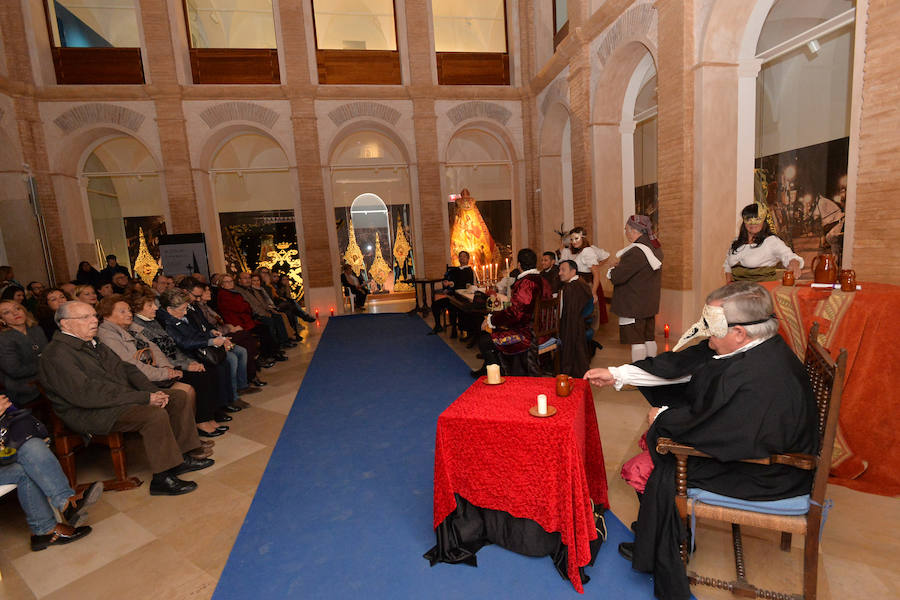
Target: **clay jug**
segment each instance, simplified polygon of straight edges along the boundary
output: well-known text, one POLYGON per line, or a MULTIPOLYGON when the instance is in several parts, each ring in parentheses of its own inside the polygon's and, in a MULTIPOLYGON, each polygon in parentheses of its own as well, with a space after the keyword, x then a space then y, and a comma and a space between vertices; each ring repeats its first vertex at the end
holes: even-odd
POLYGON ((833 254, 820 254, 815 257, 812 262, 812 267, 815 283, 821 283, 834 284, 837 280, 838 275, 837 264, 837 257, 833 254))
POLYGON ((793 271, 787 269, 783 274, 782 284, 785 286, 793 286, 795 283, 795 277, 793 271))
POLYGON ((556 392, 557 396, 568 396, 571 391, 571 384, 572 378, 567 375, 563 374, 556 375, 556 392))
POLYGON ((842 291, 851 292, 856 291, 856 284, 855 271, 851 269, 840 270, 839 279, 842 291))

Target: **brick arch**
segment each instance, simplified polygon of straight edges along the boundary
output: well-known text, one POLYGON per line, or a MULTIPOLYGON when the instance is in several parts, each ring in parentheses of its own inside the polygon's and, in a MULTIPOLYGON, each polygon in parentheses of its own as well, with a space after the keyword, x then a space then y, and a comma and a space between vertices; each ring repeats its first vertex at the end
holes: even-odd
POLYGON ((559 75, 548 87, 543 100, 542 99, 540 110, 542 115, 547 115, 548 111, 554 103, 559 103, 568 107, 568 90, 567 79, 559 75))
POLYGON ((54 119, 54 123, 66 134, 71 133, 80 128, 93 125, 112 125, 135 133, 145 121, 145 115, 124 106, 108 103, 89 103, 73 107, 54 119))
POLYGON ((230 123, 220 127, 205 140, 199 154, 199 159, 196 167, 207 172, 212 168, 213 161, 220 151, 230 140, 241 135, 250 134, 259 135, 272 140, 285 155, 289 168, 293 168, 296 166, 292 161, 291 155, 279 140, 268 131, 259 127, 242 123, 230 123))
POLYGON ((273 127, 279 116, 274 110, 253 102, 235 102, 220 103, 203 110, 200 114, 201 118, 211 130, 224 123, 234 121, 244 121, 256 123, 269 129, 273 127))
POLYGON ((88 157, 93 150, 104 142, 116 137, 129 137, 134 139, 147 149, 148 153, 153 159, 159 172, 162 173, 163 158, 154 150, 154 146, 136 132, 118 124, 106 123, 99 123, 94 126, 75 133, 65 138, 63 143, 53 155, 50 164, 55 166, 56 171, 67 176, 78 177, 88 157))
POLYGON ((455 137, 463 132, 470 131, 479 131, 485 133, 498 140, 507 154, 507 158, 512 164, 520 159, 516 150, 514 139, 510 132, 504 127, 495 122, 482 119, 478 119, 465 122, 452 130, 441 152, 440 160, 446 163, 450 145, 455 137))
POLYGON ((635 6, 624 13, 602 36, 596 52, 596 57, 601 66, 609 65, 609 60, 618 48, 633 41, 640 41, 649 47, 655 59, 655 49, 658 45, 658 13, 651 3, 643 3, 635 6))
POLYGON ((326 165, 330 165, 333 159, 334 154, 339 145, 349 136, 356 133, 364 131, 372 131, 384 136, 397 146, 401 153, 407 165, 411 165, 415 161, 411 159, 412 154, 408 145, 401 134, 390 127, 376 121, 368 120, 357 121, 347 125, 335 133, 330 142, 326 154, 326 165))
POLYGON ((500 105, 492 102, 476 101, 469 101, 460 104, 447 111, 447 116, 454 125, 458 125, 465 120, 478 118, 493 120, 505 126, 508 122, 512 115, 511 111, 500 105))
POLYGON ((396 125, 402 115, 399 111, 389 106, 377 102, 365 101, 352 102, 339 106, 328 113, 328 116, 336 126, 340 127, 349 121, 361 117, 369 117, 384 121, 392 125, 396 125))

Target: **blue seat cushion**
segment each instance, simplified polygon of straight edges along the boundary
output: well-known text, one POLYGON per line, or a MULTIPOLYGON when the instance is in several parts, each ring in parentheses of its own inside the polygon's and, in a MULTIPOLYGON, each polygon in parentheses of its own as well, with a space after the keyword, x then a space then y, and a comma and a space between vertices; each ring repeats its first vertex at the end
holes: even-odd
POLYGON ((810 498, 809 494, 785 499, 769 501, 753 501, 725 496, 697 488, 687 488, 687 496, 692 499, 710 505, 771 514, 790 516, 804 515, 808 512, 810 498))
POLYGON ((551 336, 547 341, 539 345, 538 350, 542 351, 555 345, 558 344, 559 340, 551 336))

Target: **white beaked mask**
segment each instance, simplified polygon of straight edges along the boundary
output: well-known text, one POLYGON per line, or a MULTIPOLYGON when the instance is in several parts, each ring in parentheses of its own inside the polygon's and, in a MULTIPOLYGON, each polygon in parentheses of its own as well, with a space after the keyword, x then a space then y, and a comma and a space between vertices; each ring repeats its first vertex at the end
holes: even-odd
POLYGON ((727 334, 729 326, 723 307, 706 304, 703 309, 701 315, 701 319, 691 326, 681 337, 673 349, 675 352, 692 340, 700 338, 715 337, 723 337, 727 334))

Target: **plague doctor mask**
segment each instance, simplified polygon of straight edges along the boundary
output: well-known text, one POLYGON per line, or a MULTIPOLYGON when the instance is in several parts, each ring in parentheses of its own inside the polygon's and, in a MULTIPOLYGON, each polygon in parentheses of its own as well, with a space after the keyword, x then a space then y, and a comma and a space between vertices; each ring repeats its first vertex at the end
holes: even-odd
POLYGON ((681 337, 672 351, 677 351, 691 340, 712 337, 724 337, 728 332, 729 328, 737 325, 746 326, 763 323, 775 317, 774 313, 762 319, 736 323, 729 323, 725 315, 724 307, 706 304, 702 311, 700 320, 691 326, 681 337))

